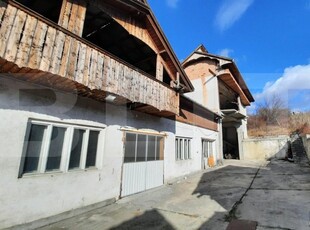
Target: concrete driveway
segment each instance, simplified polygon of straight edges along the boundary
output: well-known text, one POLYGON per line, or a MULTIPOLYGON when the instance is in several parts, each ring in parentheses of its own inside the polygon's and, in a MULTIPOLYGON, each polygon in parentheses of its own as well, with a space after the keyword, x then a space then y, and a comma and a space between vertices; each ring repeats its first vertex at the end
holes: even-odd
POLYGON ((234 219, 244 219, 258 222, 257 229, 310 229, 310 168, 308 164, 296 164, 283 161, 273 161, 262 164, 261 162, 225 161, 225 166, 194 174, 168 185, 139 194, 127 197, 114 204, 47 226, 42 229, 117 229, 213 229, 217 230, 226 229, 230 221, 234 219))

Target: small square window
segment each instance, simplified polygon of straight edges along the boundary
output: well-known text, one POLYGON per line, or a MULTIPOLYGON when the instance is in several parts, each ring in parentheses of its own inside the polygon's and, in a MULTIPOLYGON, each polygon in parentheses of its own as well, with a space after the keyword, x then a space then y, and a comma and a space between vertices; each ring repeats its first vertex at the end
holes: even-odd
POLYGON ((177 137, 175 141, 176 145, 175 152, 176 156, 176 160, 186 160, 191 159, 191 139, 189 138, 183 138, 177 137))

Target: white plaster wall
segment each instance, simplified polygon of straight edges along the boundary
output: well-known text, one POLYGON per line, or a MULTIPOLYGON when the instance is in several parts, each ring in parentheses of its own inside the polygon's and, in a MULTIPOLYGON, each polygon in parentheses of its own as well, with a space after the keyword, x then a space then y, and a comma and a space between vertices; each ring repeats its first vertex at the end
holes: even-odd
POLYGON ((240 113, 246 116, 247 116, 246 106, 244 106, 241 102, 241 101, 240 97, 238 97, 239 111, 240 113))
POLYGON ((51 103, 51 99, 46 95, 35 96, 31 93, 21 93, 21 89, 39 90, 42 88, 0 77, 0 147, 0 228, 26 223, 74 209, 93 204, 112 198, 118 198, 120 193, 121 172, 123 157, 123 144, 122 140, 123 134, 119 127, 147 128, 160 131, 175 132, 175 123, 171 120, 149 116, 145 114, 129 111, 125 108, 108 105, 85 98, 80 98, 75 95, 55 92, 56 100, 51 103), (29 118, 39 119, 105 127, 103 141, 104 147, 97 157, 101 156, 101 165, 99 169, 75 171, 64 173, 57 173, 41 174, 18 177, 26 129, 29 118))
POLYGON ((201 79, 199 78, 200 79, 191 80, 192 85, 193 85, 195 90, 193 92, 187 93, 186 94, 187 97, 196 102, 202 105, 204 104, 203 95, 203 87, 201 79))
POLYGON ((186 124, 180 122, 176 122, 176 136, 172 133, 168 133, 165 146, 165 180, 166 182, 175 178, 179 177, 198 171, 202 169, 202 146, 201 142, 202 138, 213 140, 215 141, 214 148, 215 146, 215 151, 214 155, 217 159, 218 155, 219 137, 218 132, 186 124), (175 160, 175 136, 182 137, 187 137, 192 138, 191 145, 191 159, 187 160, 175 160))
POLYGON ((204 79, 198 78, 200 79, 191 80, 191 82, 195 88, 194 92, 188 93, 185 95, 194 101, 204 106, 210 110, 214 112, 219 113, 219 94, 218 83, 218 79, 212 75, 202 78, 204 79), (204 98, 203 88, 206 92, 206 97, 204 98))
POLYGON ((278 158, 284 158, 288 148, 288 143, 289 137, 283 136, 285 137, 273 138, 266 138, 248 139, 244 139, 243 144, 244 159, 247 160, 264 160, 275 157, 278 158))
POLYGON ((220 106, 219 99, 219 90, 218 81, 217 77, 213 76, 208 76, 205 82, 205 84, 207 88, 207 103, 206 107, 212 111, 218 113, 220 112, 219 104, 220 106))

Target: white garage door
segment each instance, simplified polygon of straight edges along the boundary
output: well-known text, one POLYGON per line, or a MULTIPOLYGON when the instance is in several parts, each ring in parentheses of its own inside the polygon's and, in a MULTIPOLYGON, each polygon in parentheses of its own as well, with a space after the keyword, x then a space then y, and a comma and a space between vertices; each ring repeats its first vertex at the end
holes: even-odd
POLYGON ((160 136, 148 135, 132 133, 126 133, 125 148, 123 171, 121 196, 123 197, 129 195, 147 190, 153 188, 157 187, 163 184, 164 170, 163 143, 164 139, 160 136))

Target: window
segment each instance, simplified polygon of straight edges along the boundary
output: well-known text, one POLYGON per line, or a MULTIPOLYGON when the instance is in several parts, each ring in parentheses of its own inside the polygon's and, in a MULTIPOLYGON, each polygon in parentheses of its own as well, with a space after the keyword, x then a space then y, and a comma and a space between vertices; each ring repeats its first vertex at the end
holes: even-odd
POLYGON ((81 162, 82 147, 84 140, 86 131, 81 129, 74 129, 72 141, 71 145, 71 149, 69 165, 69 169, 80 168, 81 162))
POLYGON ((64 140, 65 136, 66 128, 60 127, 55 127, 57 126, 53 127, 52 132, 51 140, 49 149, 47 163, 46 167, 46 171, 57 170, 61 169, 60 168, 61 159, 63 148, 64 140))
POLYGON ((29 128, 29 133, 26 138, 25 147, 25 152, 21 164, 21 174, 32 173, 42 173, 54 171, 66 171, 74 169, 83 169, 92 167, 96 167, 97 158, 100 141, 100 134, 102 129, 76 125, 50 122, 37 121, 31 120, 29 128))
POLYGON ((209 140, 203 139, 202 142, 202 155, 206 158, 208 158, 212 156, 213 154, 213 142, 215 141, 211 141, 209 140))
POLYGON ((127 163, 136 162, 155 161, 162 160, 164 159, 163 154, 163 141, 164 141, 163 137, 159 136, 149 135, 130 133, 126 133, 125 151, 124 156, 124 162, 127 163))
POLYGON ((186 160, 191 159, 191 139, 189 138, 185 138, 177 137, 175 140, 175 146, 176 156, 176 160, 186 160))

